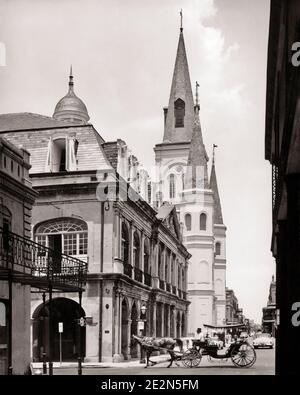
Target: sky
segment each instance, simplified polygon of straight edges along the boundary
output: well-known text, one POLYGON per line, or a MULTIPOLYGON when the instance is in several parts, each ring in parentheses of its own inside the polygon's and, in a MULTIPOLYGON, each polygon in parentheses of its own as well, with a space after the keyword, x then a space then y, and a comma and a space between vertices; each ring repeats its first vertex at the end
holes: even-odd
POLYGON ((183 29, 192 85, 199 81, 200 115, 204 141, 210 159, 213 144, 217 144, 216 168, 224 222, 227 227, 227 286, 233 289, 246 316, 260 323, 262 316, 262 307, 266 305, 271 278, 275 271, 275 263, 270 251, 271 239, 271 166, 264 159, 264 136, 269 0, 85 0, 0 0, 0 113, 31 112, 52 116, 56 104, 67 92, 69 68, 72 63, 76 94, 85 102, 90 116, 90 121, 105 140, 123 139, 146 168, 154 165, 154 146, 163 140, 163 107, 168 105, 173 70, 179 35, 180 20, 179 11, 183 8, 183 29))

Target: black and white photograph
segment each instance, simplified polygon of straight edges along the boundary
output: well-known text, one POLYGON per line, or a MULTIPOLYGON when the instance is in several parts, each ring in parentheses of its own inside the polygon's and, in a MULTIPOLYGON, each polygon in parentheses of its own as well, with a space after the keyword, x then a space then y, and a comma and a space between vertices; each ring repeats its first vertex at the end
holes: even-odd
POLYGON ((297 376, 300 371, 300 0, 0 0, 0 376, 19 376, 63 376, 67 386, 72 376, 89 376, 100 390, 200 390, 203 376, 297 376))

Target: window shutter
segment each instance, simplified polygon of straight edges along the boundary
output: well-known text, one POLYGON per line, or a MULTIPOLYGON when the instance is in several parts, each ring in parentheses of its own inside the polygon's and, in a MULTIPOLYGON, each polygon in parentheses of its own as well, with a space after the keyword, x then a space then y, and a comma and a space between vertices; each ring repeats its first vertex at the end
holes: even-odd
POLYGON ((76 139, 74 138, 69 138, 69 136, 66 140, 66 169, 69 171, 76 171, 77 169, 76 158, 75 151, 75 147, 76 139))
POLYGON ((48 145, 47 157, 45 169, 46 172, 52 172, 53 170, 52 165, 53 167, 53 140, 51 136, 48 145))

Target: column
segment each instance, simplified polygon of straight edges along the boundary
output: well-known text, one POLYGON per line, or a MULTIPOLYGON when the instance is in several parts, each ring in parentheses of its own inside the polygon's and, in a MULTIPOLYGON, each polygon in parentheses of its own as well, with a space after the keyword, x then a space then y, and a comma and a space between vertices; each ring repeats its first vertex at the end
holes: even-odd
POLYGON ((121 258, 121 221, 120 216, 119 209, 115 209, 114 212, 114 273, 123 273, 123 264, 121 258))
POLYGON ((168 313, 167 320, 168 323, 167 328, 167 336, 170 337, 170 324, 171 322, 170 317, 171 319, 170 315, 171 316, 170 306, 168 303, 167 308, 168 313))
POLYGON ((156 310, 157 308, 155 300, 153 303, 152 310, 152 321, 151 325, 152 329, 152 336, 155 337, 156 337, 156 314, 157 314, 156 310))
POLYGON ((131 325, 132 321, 129 317, 127 325, 127 359, 130 360, 131 358, 131 325))
POLYGON ((165 336, 164 325, 164 314, 165 306, 162 302, 161 305, 161 334, 163 338, 165 336))
POLYGON ((142 271, 142 282, 144 285, 144 243, 145 237, 143 229, 141 232, 141 236, 140 241, 141 239, 140 254, 140 268, 142 271))
POLYGON ((151 263, 151 266, 153 270, 153 282, 152 284, 153 288, 159 288, 158 268, 158 243, 155 243, 153 247, 153 251, 151 263))

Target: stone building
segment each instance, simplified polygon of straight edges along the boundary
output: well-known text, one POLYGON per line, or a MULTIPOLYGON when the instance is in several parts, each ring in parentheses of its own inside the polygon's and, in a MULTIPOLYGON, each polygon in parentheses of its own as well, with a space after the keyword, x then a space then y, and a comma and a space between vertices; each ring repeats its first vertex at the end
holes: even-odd
POLYGON ((239 323, 238 312, 239 308, 238 304, 238 300, 233 290, 226 288, 226 323, 229 324, 235 324, 239 323))
MULTIPOLYGON (((30 345, 31 329, 31 292, 42 293, 48 293, 51 300, 53 291, 83 292, 86 269, 84 262, 67 256, 63 256, 58 252, 47 248, 42 244, 33 243, 30 239, 31 233, 32 207, 38 194, 33 190, 29 175, 30 166, 29 159, 29 152, 23 148, 19 149, 0 135, 0 374, 21 374, 28 373, 31 359, 30 345), (60 270, 55 270, 55 264, 59 265, 60 270)), ((44 335, 48 338, 51 325, 53 324, 51 315, 48 311, 47 324, 44 335)), ((51 353, 48 353, 49 368, 52 374, 52 360, 51 353)))
MULTIPOLYGON (((38 194, 32 215, 33 237, 38 243, 86 262, 88 266, 87 286, 80 307, 77 297, 68 292, 60 293, 52 300, 53 320, 53 337, 51 341, 54 361, 59 359, 59 337, 57 328, 59 322, 63 322, 62 347, 62 360, 75 360, 80 352, 86 361, 116 361, 138 357, 138 347, 131 347, 131 335, 141 333, 153 336, 185 336, 187 329, 187 272, 190 255, 183 245, 180 227, 175 207, 167 203, 155 210, 147 203, 148 189, 148 175, 139 167, 137 158, 130 154, 124 141, 105 142, 90 123, 86 106, 74 93, 73 77, 71 72, 68 94, 58 102, 52 118, 31 113, 5 114, 0 116, 1 134, 16 145, 27 148, 31 154, 30 178, 34 189, 38 194), (86 325, 82 329, 82 343, 77 343, 76 326, 80 317, 86 325)), ((43 306, 49 306, 49 299, 42 305, 39 299, 32 298, 32 326, 33 360, 40 361, 44 350, 49 350, 49 340, 45 334, 45 324, 43 318, 43 306)))
POLYGON ((11 232, 22 237, 28 237, 30 233, 31 209, 37 194, 32 190, 29 178, 28 171, 30 167, 29 160, 29 153, 22 149, 18 149, 0 136, 0 374, 8 374, 8 368, 13 368, 13 372, 17 374, 23 374, 30 361, 30 284, 23 284, 22 277, 17 280, 18 273, 24 269, 23 264, 13 266, 9 247, 11 232))
POLYGON ((262 327, 263 331, 272 334, 273 337, 275 337, 276 327, 276 284, 274 276, 272 276, 272 280, 270 284, 267 306, 262 309, 263 316, 262 321, 262 327))
POLYGON ((208 324, 220 325, 224 324, 226 299, 225 291, 226 281, 226 228, 223 220, 216 173, 215 161, 213 157, 210 175, 208 178, 208 157, 204 143, 200 121, 200 108, 198 96, 198 84, 196 84, 196 101, 194 102, 185 47, 183 32, 181 27, 168 107, 164 107, 164 130, 163 141, 154 147, 157 180, 153 180, 152 191, 152 203, 154 207, 158 206, 164 201, 168 201, 176 206, 179 220, 183 225, 183 240, 184 244, 192 256, 190 263, 188 279, 188 296, 191 303, 189 317, 189 334, 193 335, 198 327, 208 324))

